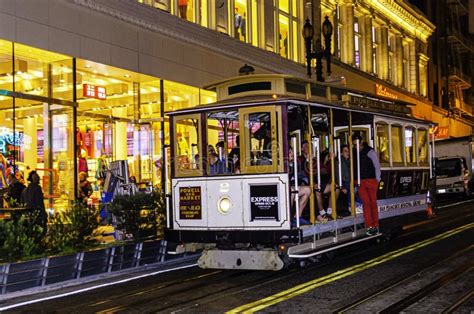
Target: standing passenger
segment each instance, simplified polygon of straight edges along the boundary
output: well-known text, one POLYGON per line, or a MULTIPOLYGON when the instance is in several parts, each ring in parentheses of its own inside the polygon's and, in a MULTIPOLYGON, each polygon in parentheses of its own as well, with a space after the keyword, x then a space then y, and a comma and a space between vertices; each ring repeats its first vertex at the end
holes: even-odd
POLYGON ((366 234, 370 236, 378 233, 379 224, 377 200, 377 192, 381 174, 380 164, 376 153, 373 148, 363 141, 361 137, 356 135, 354 139, 360 141, 359 149, 360 167, 360 186, 358 190, 359 195, 362 201, 365 224, 367 229, 366 234))

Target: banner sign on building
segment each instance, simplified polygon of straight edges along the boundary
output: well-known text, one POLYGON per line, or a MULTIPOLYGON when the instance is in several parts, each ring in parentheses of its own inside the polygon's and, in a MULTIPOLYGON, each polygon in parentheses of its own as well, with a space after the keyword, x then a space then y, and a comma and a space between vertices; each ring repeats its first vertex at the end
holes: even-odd
POLYGON ((90 98, 92 98, 100 100, 106 100, 106 88, 104 87, 94 85, 90 84, 83 84, 83 97, 90 98))
POLYGON ((278 189, 278 184, 274 184, 270 185, 250 185, 250 201, 251 217, 251 221, 258 220, 279 220, 279 215, 278 206, 279 202, 278 189))
POLYGON ((193 187, 179 187, 179 211, 180 219, 202 219, 202 209, 201 200, 202 196, 201 191, 201 186, 197 186, 193 187))

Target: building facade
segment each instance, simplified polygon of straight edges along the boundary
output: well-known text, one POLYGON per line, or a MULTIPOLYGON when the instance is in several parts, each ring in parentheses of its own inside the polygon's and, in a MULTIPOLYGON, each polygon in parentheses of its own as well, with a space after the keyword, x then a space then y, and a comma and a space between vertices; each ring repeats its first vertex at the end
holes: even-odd
POLYGON ((412 0, 413 4, 420 8, 437 27, 433 35, 430 39, 430 75, 432 83, 429 92, 429 98, 436 107, 444 109, 444 114, 458 120, 466 120, 472 123, 472 118, 474 102, 474 88, 472 88, 472 78, 474 66, 474 45, 473 32, 469 31, 470 25, 474 28, 473 16, 474 12, 474 3, 469 4, 468 0, 444 0, 440 1, 418 0, 412 0))
POLYGON ((449 136, 471 135, 471 126, 468 122, 446 114, 445 110, 433 105, 429 93, 429 39, 435 28, 420 11, 400 0, 154 0, 0 0, 0 152, 4 169, 17 167, 24 172, 38 168, 43 177, 43 186, 52 208, 65 207, 77 192, 78 173, 83 172, 96 189, 95 195, 100 196, 104 168, 110 161, 127 159, 133 176, 139 181, 159 183, 163 156, 162 139, 168 142, 169 132, 163 112, 215 101, 215 94, 199 88, 213 81, 234 76, 244 63, 252 64, 257 73, 283 73, 301 77, 306 76, 304 43, 301 32, 306 17, 312 21, 319 36, 322 19, 327 15, 334 26, 331 50, 334 57, 332 73, 326 80, 366 94, 372 94, 409 103, 413 116, 449 126, 449 136))

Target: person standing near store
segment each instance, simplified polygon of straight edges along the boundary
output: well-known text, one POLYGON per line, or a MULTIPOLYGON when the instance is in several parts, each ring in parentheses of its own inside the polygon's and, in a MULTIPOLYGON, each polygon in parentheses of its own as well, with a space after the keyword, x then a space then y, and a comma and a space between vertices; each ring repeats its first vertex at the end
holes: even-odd
POLYGON ((43 232, 46 232, 47 222, 47 218, 44 203, 44 199, 42 190, 39 184, 40 178, 36 171, 31 171, 28 176, 27 182, 28 181, 30 182, 27 187, 23 191, 21 197, 21 201, 25 205, 27 209, 38 212, 37 223, 43 228, 43 232))
MULTIPOLYGON (((362 201, 365 226, 367 229, 366 234, 370 236, 378 233, 379 223, 377 200, 377 192, 381 175, 380 165, 377 154, 374 149, 364 142, 360 136, 356 134, 354 144, 359 140, 359 162, 355 163, 360 167, 360 186, 358 190, 358 194, 362 201)), ((355 155, 357 159, 357 154, 355 154, 355 155)))

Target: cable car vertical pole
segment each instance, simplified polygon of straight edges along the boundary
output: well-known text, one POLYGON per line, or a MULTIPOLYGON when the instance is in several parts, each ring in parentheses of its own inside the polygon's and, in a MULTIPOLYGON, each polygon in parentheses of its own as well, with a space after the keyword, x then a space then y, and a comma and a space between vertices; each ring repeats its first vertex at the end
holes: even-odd
MULTIPOLYGON (((310 220, 311 224, 314 224, 316 220, 315 209, 315 205, 314 182, 314 167, 313 169, 314 146, 309 148, 308 162, 309 184, 311 192, 310 193, 310 197, 309 201, 310 207, 310 220)), ((307 107, 308 131, 306 132, 308 144, 313 142, 314 131, 311 124, 311 109, 309 105, 307 107)), ((306 169, 302 169, 303 172, 306 169)))
POLYGON ((295 203, 296 215, 295 213, 296 220, 296 224, 297 228, 300 228, 299 215, 299 196, 298 177, 297 158, 296 145, 297 141, 296 136, 292 136, 293 156, 293 163, 294 163, 293 167, 293 172, 295 183, 295 187, 294 185, 295 191, 295 203))
POLYGON ((338 164, 339 180, 339 187, 341 190, 342 186, 342 174, 341 167, 342 169, 341 160, 341 139, 339 138, 338 137, 336 143, 337 141, 338 152, 337 156, 338 160, 338 164))
MULTIPOLYGON (((332 212, 331 214, 333 219, 337 219, 337 209, 335 187, 336 189, 335 182, 335 164, 334 166, 335 158, 335 153, 334 149, 335 141, 334 132, 333 109, 330 109, 329 113, 330 115, 330 128, 329 132, 330 146, 329 144, 330 153, 329 158, 330 156, 331 170, 331 202, 332 212), (332 153, 331 155, 331 151, 332 149, 332 153)), ((336 239, 337 237, 337 229, 336 231, 336 239)))
POLYGON ((349 185, 350 200, 351 212, 353 217, 353 221, 354 229, 352 236, 355 237, 357 233, 357 215, 355 207, 355 197, 354 174, 354 159, 353 141, 352 131, 353 133, 352 124, 352 112, 348 112, 349 118, 349 124, 348 129, 349 133, 348 138, 349 148, 350 176, 350 187, 349 185))

